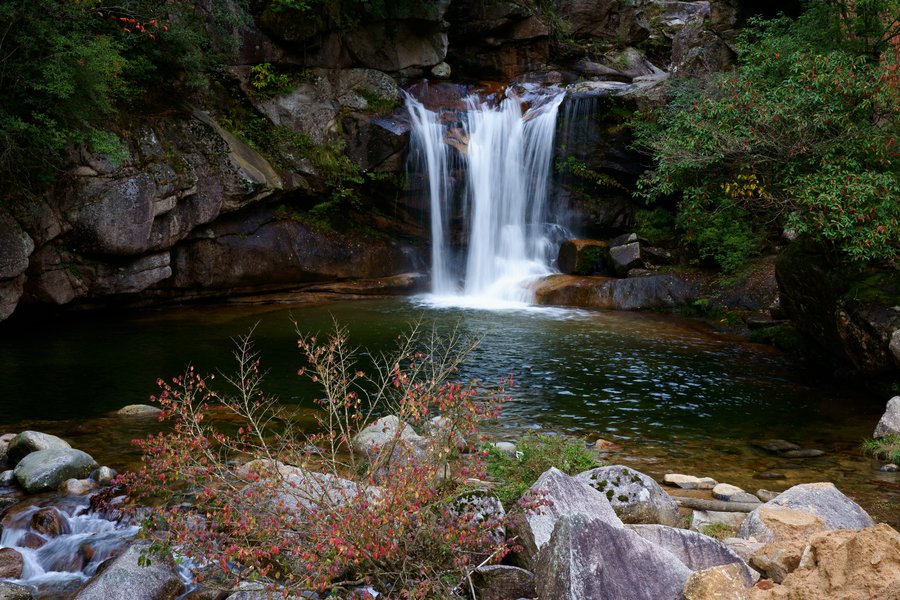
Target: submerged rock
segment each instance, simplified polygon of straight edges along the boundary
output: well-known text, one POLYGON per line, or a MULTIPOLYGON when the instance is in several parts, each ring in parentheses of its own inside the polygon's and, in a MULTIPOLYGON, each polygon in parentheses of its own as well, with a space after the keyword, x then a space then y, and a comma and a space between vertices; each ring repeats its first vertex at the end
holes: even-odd
POLYGON ((680 600, 683 587, 691 572, 680 560, 667 551, 644 539, 635 532, 599 518, 592 518, 583 514, 573 514, 560 517, 546 546, 542 551, 536 569, 538 598, 569 600, 594 600, 602 598, 614 598, 624 600, 680 600))
POLYGON ((577 475, 577 479, 585 480, 593 487, 605 495, 615 512, 624 523, 651 523, 675 526, 680 522, 681 516, 677 504, 651 477, 625 466, 614 465, 590 470, 577 475))
POLYGON ((138 404, 131 405, 128 405, 118 410, 116 414, 123 416, 158 416, 162 411, 160 408, 148 405, 138 404))
POLYGON ((57 449, 40 450, 29 454, 19 462, 15 469, 15 474, 19 483, 25 491, 32 493, 54 490, 67 479, 87 477, 97 464, 91 456, 84 452, 69 448, 55 448, 57 449))

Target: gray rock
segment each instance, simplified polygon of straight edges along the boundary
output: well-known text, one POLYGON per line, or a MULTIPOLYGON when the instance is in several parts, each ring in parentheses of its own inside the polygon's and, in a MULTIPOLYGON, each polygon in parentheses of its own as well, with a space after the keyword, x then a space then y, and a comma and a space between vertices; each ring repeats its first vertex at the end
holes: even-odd
POLYGON ((33 452, 42 450, 71 448, 69 443, 56 436, 40 432, 27 430, 20 433, 11 440, 7 449, 8 460, 11 465, 15 465, 27 455, 33 452))
POLYGON ((34 596, 32 589, 27 587, 4 581, 0 581, 0 600, 33 600, 34 596))
POLYGON ((169 555, 161 556, 149 553, 150 544, 146 542, 139 542, 132 545, 106 568, 86 583, 75 595, 75 600, 173 600, 183 593, 185 586, 177 574, 175 563, 169 555), (149 566, 138 565, 142 555, 150 560, 149 566))
POLYGON ((29 257, 35 249, 35 245, 32 239, 22 228, 14 218, 4 211, 0 211, 0 279, 11 279, 17 277, 27 269, 29 264, 29 257))
POLYGON ((22 488, 29 493, 54 490, 64 481, 71 478, 82 478, 87 477, 97 464, 91 456, 82 451, 69 448, 54 448, 56 449, 40 450, 29 454, 18 463, 15 469, 15 476, 22 488))
POLYGON ((448 418, 441 416, 436 416, 429 420, 425 425, 425 433, 438 443, 443 444, 451 442, 454 447, 461 450, 467 448, 467 443, 465 439, 459 431, 451 431, 452 427, 452 423, 448 418))
POLYGON ((73 478, 65 481, 60 485, 59 491, 68 496, 81 496, 86 494, 93 490, 96 487, 94 482, 89 479, 79 479, 73 478))
POLYGON ((496 442, 492 444, 497 450, 502 452, 508 456, 512 458, 516 457, 517 448, 515 444, 510 442, 496 442))
POLYGON ((445 62, 442 62, 432 67, 431 72, 434 77, 441 79, 446 79, 450 77, 452 71, 450 65, 445 62))
POLYGON ((759 502, 758 498, 738 487, 729 484, 719 483, 712 490, 712 494, 714 498, 727 502, 759 502))
POLYGON ((702 510, 693 510, 690 529, 704 534, 705 528, 711 525, 722 524, 731 527, 736 531, 745 518, 746 513, 738 512, 710 511, 702 510))
POLYGON ((801 446, 788 441, 780 439, 769 439, 767 440, 753 442, 752 445, 770 452, 775 452, 779 453, 794 450, 800 450, 801 446))
POLYGON ((9 443, 17 436, 13 433, 7 433, 0 436, 0 464, 5 464, 7 460, 7 455, 9 443))
POLYGON ((98 484, 102 486, 110 485, 117 475, 116 471, 107 466, 102 466, 90 474, 90 478, 98 484))
POLYGON ((24 284, 26 280, 26 275, 22 274, 17 277, 0 282, 0 321, 9 317, 15 310, 24 292, 24 284))
POLYGON ((879 470, 882 472, 896 472, 900 471, 900 467, 896 464, 892 463, 888 463, 881 466, 879 470))
POLYGON ((490 565, 477 568, 472 574, 472 581, 476 591, 476 597, 480 600, 514 600, 518 598, 533 598, 536 594, 534 573, 514 566, 502 565, 490 565))
MULTIPOLYGON (((241 582, 234 592, 227 596, 227 600, 288 600, 288 597, 281 593, 268 591, 266 586, 259 582, 241 582)), ((302 593, 299 598, 306 598, 302 593)))
POLYGON ((550 506, 542 506, 536 511, 530 511, 521 519, 514 520, 511 525, 512 533, 517 536, 523 548, 522 557, 526 567, 532 566, 537 554, 549 541, 558 520, 563 516, 581 514, 587 518, 606 522, 615 527, 623 527, 622 523, 605 496, 599 492, 586 482, 567 475, 554 467, 542 474, 529 490, 537 498, 542 498, 551 502, 550 506))
POLYGON ((693 531, 659 525, 630 525, 629 528, 645 539, 663 548, 675 556, 687 567, 693 571, 704 570, 712 567, 735 563, 739 565, 748 586, 753 584, 753 575, 743 559, 732 551, 723 543, 709 536, 693 531))
POLYGON ((860 506, 842 493, 830 482, 797 485, 780 494, 774 499, 763 504, 755 510, 748 514, 738 531, 737 536, 745 539, 753 537, 760 541, 768 542, 774 540, 774 534, 760 517, 760 511, 763 507, 776 508, 787 508, 809 513, 821 519, 827 529, 862 529, 874 526, 874 521, 860 506))
POLYGON ((162 411, 160 408, 148 405, 140 404, 126 405, 115 413, 121 416, 158 416, 162 411))
POLYGON ((695 476, 682 474, 668 473, 664 475, 664 483, 683 489, 712 489, 718 484, 715 480, 709 477, 699 478, 695 476))
POLYGON ((542 305, 571 306, 612 310, 637 310, 672 307, 682 304, 696 295, 697 287, 672 273, 622 279, 602 277, 583 277, 568 275, 551 275, 534 284, 535 302, 542 305))
POLYGON ((625 276, 630 269, 641 267, 643 263, 641 256, 640 245, 637 241, 620 246, 610 246, 609 251, 610 260, 617 275, 621 276, 625 276))
POLYGON ((780 492, 776 492, 761 488, 756 491, 755 495, 762 501, 765 502, 772 500, 778 496, 780 492))
POLYGON ((742 538, 730 537, 721 542, 731 551, 742 559, 745 563, 749 563, 754 554, 765 545, 763 542, 756 542, 742 538))
POLYGON ((381 449, 397 440, 402 444, 417 445, 425 443, 425 438, 419 435, 407 424, 402 422, 394 414, 380 418, 360 431, 353 439, 353 446, 355 450, 369 454, 377 453, 381 449))
POLYGON ((676 502, 650 477, 626 466, 614 465, 594 469, 581 473, 575 478, 584 480, 600 492, 605 495, 615 512, 624 523, 651 523, 676 526, 682 518, 676 502))
POLYGON ((683 587, 691 572, 678 558, 629 529, 620 527, 603 519, 591 518, 583 514, 574 514, 560 517, 550 539, 541 553, 535 573, 537 582, 538 597, 557 600, 595 600, 605 598, 628 600, 681 600, 683 587))
POLYGON ((894 396, 888 401, 885 412, 876 426, 873 437, 878 438, 893 434, 900 434, 900 396, 894 396))
POLYGON ((17 482, 14 470, 10 469, 0 473, 0 486, 7 487, 13 485, 17 482))

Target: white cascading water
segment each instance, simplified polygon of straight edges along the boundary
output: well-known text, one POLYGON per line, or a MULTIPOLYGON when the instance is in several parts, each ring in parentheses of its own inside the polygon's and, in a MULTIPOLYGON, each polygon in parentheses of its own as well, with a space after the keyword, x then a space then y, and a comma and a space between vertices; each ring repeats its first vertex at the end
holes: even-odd
POLYGON ((456 296, 456 303, 483 306, 506 302, 526 302, 531 299, 526 283, 551 272, 549 251, 552 244, 547 235, 547 200, 557 113, 563 98, 562 91, 541 96, 535 95, 531 107, 523 111, 524 102, 512 93, 496 106, 484 102, 475 95, 466 99, 467 111, 462 117, 462 134, 453 134, 457 147, 462 147, 465 184, 463 212, 468 239, 461 287, 449 263, 449 236, 446 230, 453 199, 448 146, 445 142, 450 131, 440 123, 438 114, 428 110, 410 96, 407 101, 412 123, 413 152, 425 166, 429 183, 433 248, 433 293, 437 296, 456 296))

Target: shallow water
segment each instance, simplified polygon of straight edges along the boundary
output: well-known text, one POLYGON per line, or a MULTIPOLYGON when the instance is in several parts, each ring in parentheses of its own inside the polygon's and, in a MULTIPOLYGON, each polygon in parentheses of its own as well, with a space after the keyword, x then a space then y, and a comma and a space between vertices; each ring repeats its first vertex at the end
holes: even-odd
POLYGON ((780 490, 800 482, 831 480, 883 519, 899 524, 900 476, 877 472, 877 464, 859 453, 859 440, 870 435, 884 407, 884 399, 840 388, 818 379, 797 361, 769 347, 748 343, 695 321, 650 314, 581 311, 512 305, 491 310, 452 307, 430 297, 346 302, 289 307, 215 307, 172 309, 127 315, 86 315, 83 319, 10 326, 0 332, 0 424, 10 431, 32 428, 57 433, 117 469, 138 460, 128 441, 160 427, 155 422, 111 417, 107 413, 126 404, 143 403, 156 391, 156 378, 178 375, 190 361, 202 372, 230 369, 231 339, 256 326, 254 336, 268 372, 267 387, 285 402, 310 409, 316 390, 295 375, 300 363, 291 317, 304 332, 327 332, 334 319, 350 328, 352 341, 372 349, 387 348, 409 322, 418 319, 444 330, 457 326, 465 333, 485 336, 461 376, 492 382, 512 373, 517 383, 492 434, 512 441, 525 430, 537 428, 618 442, 623 450, 607 460, 624 462, 658 477, 668 470, 710 476, 755 491, 758 487, 780 490), (827 452, 822 458, 786 459, 753 447, 752 441, 778 437, 827 452), (760 474, 775 471, 785 477, 779 480, 757 479, 760 474))

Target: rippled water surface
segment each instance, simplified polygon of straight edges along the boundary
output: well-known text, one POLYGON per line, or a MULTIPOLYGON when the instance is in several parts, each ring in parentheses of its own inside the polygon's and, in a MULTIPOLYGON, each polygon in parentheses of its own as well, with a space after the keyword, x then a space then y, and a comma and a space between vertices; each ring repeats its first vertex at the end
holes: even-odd
POLYGON ((896 474, 877 473, 874 462, 859 454, 859 441, 870 434, 884 407, 884 400, 821 382, 791 358, 772 349, 716 333, 702 323, 655 315, 520 307, 488 311, 437 306, 422 299, 392 299, 333 303, 298 307, 173 309, 128 316, 91 316, 75 321, 13 326, 0 332, 0 421, 9 430, 33 427, 61 434, 112 465, 133 459, 127 441, 159 425, 129 422, 107 416, 110 411, 127 404, 144 402, 156 390, 155 379, 180 374, 190 361, 203 373, 230 368, 231 339, 256 326, 254 335, 268 370, 268 387, 284 401, 308 407, 316 391, 295 375, 300 364, 291 317, 303 332, 328 331, 333 319, 350 327, 352 341, 375 350, 388 348, 395 336, 416 319, 445 330, 457 326, 464 332, 485 337, 461 375, 491 382, 512 373, 517 383, 494 434, 513 440, 525 429, 540 428, 619 442, 623 453, 609 457, 656 475, 672 470, 707 475, 751 489, 783 489, 796 482, 830 479, 876 510, 896 511, 900 485, 896 474), (827 453, 815 459, 786 459, 752 447, 753 440, 783 438, 827 453), (783 479, 757 479, 766 472, 782 474, 783 479))

